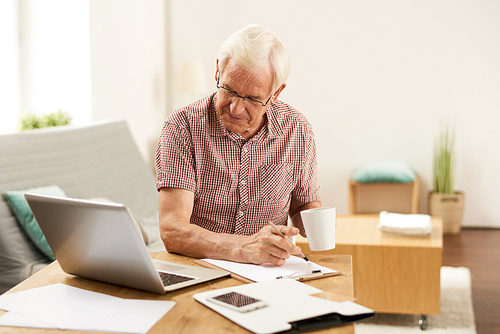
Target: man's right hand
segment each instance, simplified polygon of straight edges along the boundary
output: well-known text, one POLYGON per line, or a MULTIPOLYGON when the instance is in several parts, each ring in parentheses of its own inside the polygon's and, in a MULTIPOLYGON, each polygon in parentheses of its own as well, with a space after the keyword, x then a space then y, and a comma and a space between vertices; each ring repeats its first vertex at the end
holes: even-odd
MULTIPOLYGON (((299 254, 302 250, 297 246, 292 244, 288 239, 283 237, 273 230, 271 226, 265 226, 258 232, 253 235, 244 238, 240 247, 239 252, 243 262, 249 263, 262 264, 266 263, 278 265, 285 265, 285 260, 294 254, 299 254)), ((282 226, 276 226, 285 236, 294 236, 299 234, 299 229, 294 227, 282 226)))

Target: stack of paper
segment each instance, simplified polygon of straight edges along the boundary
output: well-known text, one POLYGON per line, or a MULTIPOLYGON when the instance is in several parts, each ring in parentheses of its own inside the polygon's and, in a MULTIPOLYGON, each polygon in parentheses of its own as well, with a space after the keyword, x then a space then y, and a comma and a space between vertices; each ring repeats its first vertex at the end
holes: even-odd
POLYGON ((127 333, 147 333, 176 303, 172 301, 140 300, 124 299, 81 289, 60 283, 0 296, 0 308, 9 312, 0 317, 0 326, 28 327, 88 331, 101 331, 127 333))
POLYGON ((381 211, 379 217, 379 223, 378 227, 381 231, 386 232, 402 234, 419 235, 427 235, 431 234, 432 228, 431 222, 431 218, 429 215, 421 214, 404 214, 392 213, 385 211, 381 211))

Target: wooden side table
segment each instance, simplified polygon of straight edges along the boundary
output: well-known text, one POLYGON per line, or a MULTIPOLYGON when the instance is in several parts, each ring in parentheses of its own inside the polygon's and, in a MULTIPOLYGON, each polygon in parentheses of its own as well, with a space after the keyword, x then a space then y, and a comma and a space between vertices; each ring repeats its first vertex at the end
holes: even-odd
POLYGON ((440 270, 442 263, 442 250, 443 246, 442 231, 442 220, 438 218, 432 218, 432 234, 428 236, 408 236, 383 233, 378 230, 378 215, 337 216, 336 243, 336 249, 328 251, 311 253, 305 238, 297 237, 296 242, 302 249, 305 254, 351 254, 353 259, 354 293, 357 303, 373 309, 377 312, 386 313, 415 314, 440 314, 440 270))

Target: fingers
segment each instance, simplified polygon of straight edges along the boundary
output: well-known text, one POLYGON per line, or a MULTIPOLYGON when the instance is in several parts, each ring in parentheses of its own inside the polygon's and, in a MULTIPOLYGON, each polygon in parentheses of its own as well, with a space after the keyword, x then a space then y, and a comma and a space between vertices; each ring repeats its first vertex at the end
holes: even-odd
POLYGON ((299 229, 295 227, 283 226, 279 226, 280 231, 286 236, 293 236, 298 235, 300 231, 299 229))
POLYGON ((260 264, 270 264, 280 266, 284 265, 286 262, 286 258, 278 257, 275 256, 265 252, 263 252, 256 256, 253 262, 251 263, 260 264))
POLYGON ((299 230, 294 227, 280 226, 276 226, 279 232, 276 231, 272 228, 266 227, 261 230, 261 236, 266 243, 267 247, 265 251, 274 258, 272 263, 281 263, 278 265, 284 264, 286 259, 287 259, 293 254, 299 254, 301 251, 300 247, 293 244, 287 237, 290 236, 294 236, 298 234, 299 230), (281 232, 281 234, 277 233, 281 232))
POLYGON ((298 235, 301 231, 299 229, 295 227, 281 226, 275 226, 278 230, 279 232, 275 231, 273 227, 272 232, 276 234, 279 233, 282 233, 277 235, 282 237, 282 240, 278 239, 275 239, 278 246, 286 251, 291 254, 297 254, 301 252, 301 249, 297 246, 296 246, 287 238, 285 237, 290 237, 298 235))
POLYGON ((266 226, 255 234, 246 238, 244 243, 241 245, 240 250, 244 255, 245 260, 242 261, 245 262, 259 264, 267 263, 277 265, 284 265, 286 260, 293 254, 298 254, 301 252, 301 248, 291 243, 291 241, 286 237, 298 235, 299 229, 294 227, 280 226, 276 226, 277 230, 275 230, 270 226, 266 226))
POLYGON ((276 253, 272 255, 283 257, 286 258, 289 258, 291 254, 299 254, 301 251, 300 247, 297 246, 292 243, 288 238, 279 236, 274 236, 271 241, 273 246, 274 246, 275 252, 276 253))

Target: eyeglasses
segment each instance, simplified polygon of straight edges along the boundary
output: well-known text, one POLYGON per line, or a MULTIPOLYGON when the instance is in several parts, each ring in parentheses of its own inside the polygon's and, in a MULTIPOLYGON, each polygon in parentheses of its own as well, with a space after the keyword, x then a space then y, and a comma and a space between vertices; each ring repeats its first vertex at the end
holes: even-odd
POLYGON ((249 107, 255 108, 262 107, 266 106, 269 102, 271 98, 274 95, 271 95, 265 103, 262 102, 251 97, 245 97, 240 95, 234 91, 219 84, 220 77, 220 73, 217 79, 217 88, 221 90, 225 97, 234 100, 239 97, 243 100, 243 103, 249 107))

